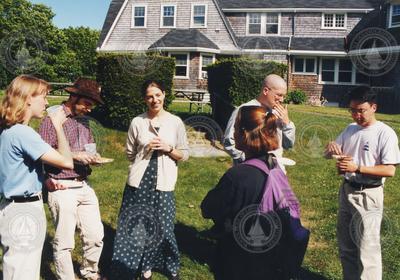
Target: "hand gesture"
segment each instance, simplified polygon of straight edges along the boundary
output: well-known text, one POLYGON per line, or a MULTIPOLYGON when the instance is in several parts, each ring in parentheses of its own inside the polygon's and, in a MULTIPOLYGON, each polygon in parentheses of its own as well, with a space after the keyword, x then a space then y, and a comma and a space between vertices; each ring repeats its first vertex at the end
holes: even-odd
POLYGON ((273 108, 275 111, 275 115, 284 123, 282 124, 288 125, 290 121, 289 119, 287 107, 287 103, 285 106, 280 105, 282 104, 277 103, 273 108))
POLYGON ((149 148, 152 150, 156 150, 164 152, 169 152, 171 148, 171 146, 167 144, 159 137, 156 137, 152 139, 149 144, 149 148))
POLYGON ((52 192, 54 191, 67 189, 68 188, 58 182, 57 180, 50 178, 49 178, 45 180, 45 185, 48 190, 48 191, 52 192))
POLYGON ((353 158, 350 156, 344 156, 340 158, 339 158, 336 164, 337 167, 339 171, 343 173, 348 172, 357 172, 355 171, 359 168, 358 167, 353 161, 353 158))
POLYGON ((55 111, 48 114, 55 128, 62 128, 63 123, 66 121, 66 116, 64 111, 61 105, 60 107, 55 110, 55 111))
POLYGON ((95 163, 99 157, 99 154, 92 154, 85 152, 81 151, 83 152, 74 152, 73 155, 73 159, 77 161, 81 162, 86 165, 91 163, 95 163))
POLYGON ((337 142, 332 141, 331 142, 330 141, 326 147, 325 152, 325 156, 328 158, 332 158, 332 155, 342 155, 342 153, 341 146, 336 143, 337 142))

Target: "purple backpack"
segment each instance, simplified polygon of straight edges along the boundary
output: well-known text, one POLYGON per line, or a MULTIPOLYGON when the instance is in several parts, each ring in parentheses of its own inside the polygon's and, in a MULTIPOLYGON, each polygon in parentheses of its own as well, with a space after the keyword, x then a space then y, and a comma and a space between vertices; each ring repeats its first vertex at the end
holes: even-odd
POLYGON ((278 165, 271 169, 268 168, 266 163, 259 159, 251 159, 242 163, 253 166, 261 170, 268 175, 262 199, 259 205, 259 211, 262 213, 273 211, 280 213, 280 218, 282 223, 287 230, 286 234, 284 234, 284 239, 280 242, 278 250, 279 254, 278 259, 286 276, 283 278, 288 279, 297 277, 301 267, 308 243, 310 231, 302 226, 300 220, 300 205, 289 183, 286 175, 278 165))

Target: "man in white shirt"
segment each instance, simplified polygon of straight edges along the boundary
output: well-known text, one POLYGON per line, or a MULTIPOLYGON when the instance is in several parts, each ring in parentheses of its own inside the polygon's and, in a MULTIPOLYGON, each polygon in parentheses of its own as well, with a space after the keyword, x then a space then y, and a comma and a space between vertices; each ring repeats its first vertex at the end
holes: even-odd
POLYGON ((243 152, 235 148, 234 133, 234 125, 239 108, 243 106, 262 106, 271 111, 279 118, 278 129, 278 134, 280 138, 280 146, 276 151, 270 151, 278 157, 282 157, 283 149, 288 149, 293 147, 295 139, 295 128, 294 123, 289 120, 287 107, 282 105, 282 103, 287 93, 287 86, 285 80, 279 76, 274 74, 271 74, 265 77, 261 91, 257 98, 241 105, 233 111, 226 128, 223 142, 226 151, 233 159, 234 164, 237 164, 245 160, 245 156, 243 152))
POLYGON ((330 157, 335 154, 338 159, 337 166, 339 173, 343 175, 344 179, 339 192, 339 207, 337 229, 338 244, 343 273, 343 279, 348 280, 378 280, 382 279, 382 266, 380 236, 380 229, 383 211, 383 188, 385 177, 394 177, 396 165, 400 163, 400 154, 397 136, 393 129, 381 122, 376 120, 375 113, 377 109, 376 96, 369 86, 361 86, 354 89, 350 94, 349 110, 355 123, 351 123, 338 137, 335 142, 330 142, 326 149, 326 155, 330 157))

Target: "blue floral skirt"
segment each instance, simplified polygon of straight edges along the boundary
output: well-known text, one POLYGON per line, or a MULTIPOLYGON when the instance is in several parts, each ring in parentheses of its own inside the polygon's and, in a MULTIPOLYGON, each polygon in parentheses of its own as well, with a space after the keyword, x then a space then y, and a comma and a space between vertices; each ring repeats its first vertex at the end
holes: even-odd
POLYGON ((172 274, 178 273, 180 263, 179 256, 179 252, 174 232, 175 208, 174 192, 164 192, 156 190, 157 174, 157 157, 158 153, 154 152, 138 188, 135 188, 127 185, 124 191, 122 205, 120 210, 118 224, 114 244, 112 260, 112 274, 110 278, 115 279, 127 279, 132 280, 135 275, 150 270, 156 270, 172 274))

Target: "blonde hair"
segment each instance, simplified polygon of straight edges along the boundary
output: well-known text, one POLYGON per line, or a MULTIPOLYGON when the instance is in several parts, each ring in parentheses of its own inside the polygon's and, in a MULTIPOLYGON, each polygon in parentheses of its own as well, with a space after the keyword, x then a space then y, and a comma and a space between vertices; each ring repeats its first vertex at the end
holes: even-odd
POLYGON ((0 129, 8 128, 14 125, 19 123, 23 123, 27 109, 28 105, 28 98, 47 93, 50 89, 50 85, 45 81, 29 75, 20 75, 13 80, 7 88, 3 99, 0 106, 0 129))

